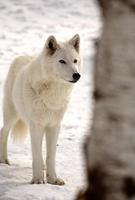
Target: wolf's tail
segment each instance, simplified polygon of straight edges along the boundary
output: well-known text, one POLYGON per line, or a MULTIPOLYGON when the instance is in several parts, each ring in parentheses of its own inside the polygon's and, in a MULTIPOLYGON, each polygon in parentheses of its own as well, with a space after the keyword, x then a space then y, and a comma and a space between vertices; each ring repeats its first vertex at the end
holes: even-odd
POLYGON ((28 132, 28 128, 26 124, 21 120, 18 120, 12 129, 11 136, 12 134, 13 141, 18 143, 23 142, 26 137, 28 132))

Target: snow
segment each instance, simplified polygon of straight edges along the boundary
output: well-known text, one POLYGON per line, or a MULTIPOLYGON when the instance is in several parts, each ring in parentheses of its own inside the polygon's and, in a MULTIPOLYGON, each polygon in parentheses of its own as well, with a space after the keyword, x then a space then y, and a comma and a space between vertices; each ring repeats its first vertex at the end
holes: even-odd
MULTIPOLYGON (((56 186, 48 184, 42 185, 33 185, 29 184, 32 175, 30 141, 29 136, 23 144, 14 144, 10 138, 9 141, 9 158, 11 166, 0 164, 0 200, 69 200, 74 199, 75 195, 79 188, 85 185, 85 175, 84 171, 85 167, 82 149, 89 125, 92 114, 92 101, 91 97, 92 85, 92 72, 94 49, 93 40, 98 37, 101 24, 99 17, 99 12, 94 0, 67 0, 69 1, 61 0, 40 0, 36 1, 30 0, 6 0, 0 2, 0 22, 1 26, 0 39, 0 128, 2 125, 2 108, 3 86, 10 64, 15 57, 22 54, 32 54, 38 53, 43 46, 46 39, 50 34, 55 35, 58 40, 63 40, 71 37, 78 32, 81 36, 81 42, 83 61, 82 78, 75 86, 72 95, 71 101, 65 116, 63 120, 61 132, 58 143, 57 150, 57 156, 56 160, 57 166, 57 172, 65 181, 67 185, 61 186, 56 186)), ((45 150, 43 150, 44 156, 45 154, 45 150)))

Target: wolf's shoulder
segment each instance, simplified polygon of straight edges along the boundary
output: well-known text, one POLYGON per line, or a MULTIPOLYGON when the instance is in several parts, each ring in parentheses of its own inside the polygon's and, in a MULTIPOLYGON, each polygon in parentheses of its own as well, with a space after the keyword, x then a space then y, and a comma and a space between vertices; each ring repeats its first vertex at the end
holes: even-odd
POLYGON ((23 66, 31 62, 35 57, 35 56, 26 55, 23 55, 16 57, 13 61, 11 65, 12 66, 22 66, 23 64, 23 66))

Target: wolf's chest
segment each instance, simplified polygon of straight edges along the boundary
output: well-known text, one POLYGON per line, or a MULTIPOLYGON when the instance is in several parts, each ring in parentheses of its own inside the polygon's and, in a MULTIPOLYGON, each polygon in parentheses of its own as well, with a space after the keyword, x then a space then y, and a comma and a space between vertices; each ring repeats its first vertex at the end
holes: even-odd
POLYGON ((38 97, 41 102, 48 108, 52 110, 56 110, 61 109, 67 106, 67 104, 68 104, 71 91, 71 88, 70 88, 66 86, 56 85, 58 84, 54 85, 44 84, 43 85, 39 87, 38 92, 38 97))
POLYGON ((61 109, 57 110, 48 109, 45 105, 39 102, 40 103, 36 103, 35 106, 33 106, 31 118, 32 120, 44 125, 49 126, 49 125, 52 126, 56 124, 61 121, 65 112, 65 110, 66 108, 61 109))
POLYGON ((35 121, 45 125, 51 125, 51 126, 56 124, 62 120, 64 114, 68 104, 71 91, 72 90, 68 88, 56 87, 54 85, 53 89, 52 87, 48 87, 45 85, 43 85, 37 88, 39 89, 35 91, 32 91, 31 95, 29 97, 30 102, 29 106, 30 112, 30 118, 35 121))

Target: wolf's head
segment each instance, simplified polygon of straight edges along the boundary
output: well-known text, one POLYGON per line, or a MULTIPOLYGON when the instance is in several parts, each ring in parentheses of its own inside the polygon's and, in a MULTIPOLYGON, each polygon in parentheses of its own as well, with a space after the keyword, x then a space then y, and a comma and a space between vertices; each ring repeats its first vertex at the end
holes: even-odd
POLYGON ((44 66, 46 73, 47 71, 47 76, 48 76, 59 81, 65 82, 68 83, 73 83, 77 82, 80 78, 80 69, 81 59, 79 54, 80 44, 80 37, 77 33, 74 37, 69 40, 65 42, 59 42, 59 44, 54 36, 49 36, 47 40, 44 48, 43 51, 44 62, 42 62, 43 68, 44 66))

